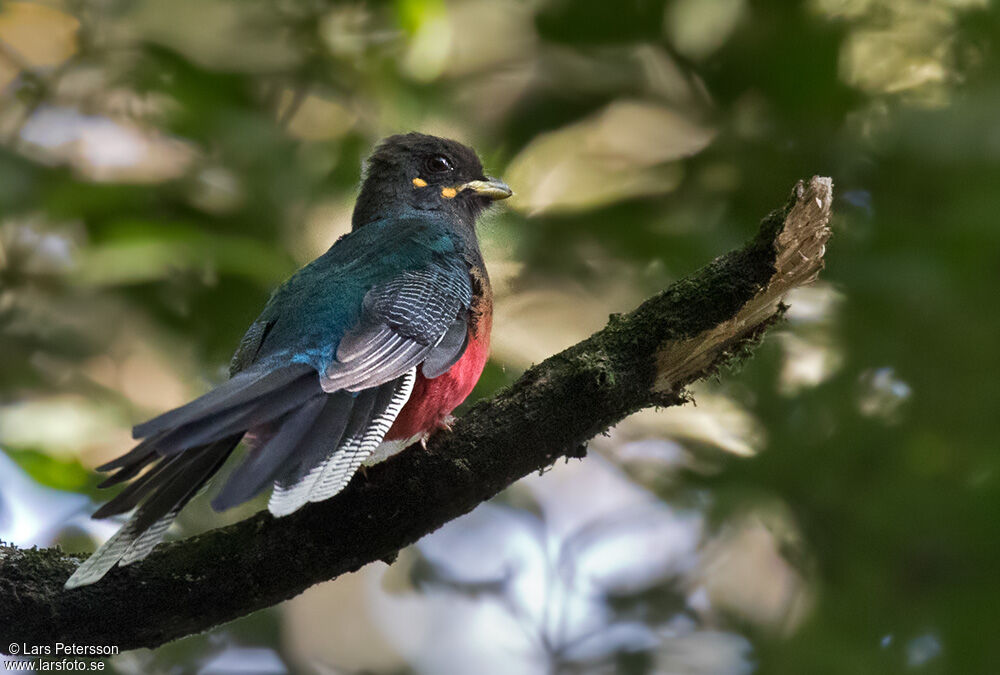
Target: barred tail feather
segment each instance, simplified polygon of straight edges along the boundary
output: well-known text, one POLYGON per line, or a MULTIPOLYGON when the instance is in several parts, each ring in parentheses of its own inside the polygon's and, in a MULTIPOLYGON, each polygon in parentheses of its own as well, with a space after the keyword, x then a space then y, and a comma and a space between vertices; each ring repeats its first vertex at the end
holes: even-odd
POLYGON ((78 567, 65 583, 64 588, 71 589, 91 584, 101 579, 122 557, 136 539, 138 535, 135 524, 135 517, 133 517, 117 532, 101 546, 82 564, 78 567))
POLYGON ((396 417, 409 398, 415 381, 415 370, 411 370, 404 376, 396 387, 388 405, 381 414, 373 420, 358 444, 349 452, 337 452, 328 460, 318 481, 309 494, 308 501, 313 502, 323 501, 335 495, 344 488, 363 463, 381 443, 396 417))
POLYGON ((305 475, 295 475, 290 481, 276 481, 268 506, 269 511, 276 517, 289 515, 308 503, 325 500, 335 495, 345 487, 363 462, 381 441, 412 392, 416 369, 412 369, 396 381, 380 388, 374 406, 363 415, 353 414, 349 423, 342 436, 336 439, 331 437, 315 439, 326 444, 325 456, 312 462, 305 475))
POLYGON ((180 508, 176 507, 158 520, 148 529, 132 542, 119 561, 120 566, 125 566, 144 558, 162 541, 167 531, 178 515, 180 508))
POLYGON ((127 510, 137 503, 141 503, 125 525, 84 562, 65 583, 67 590, 99 581, 115 564, 126 565, 146 557, 163 538, 178 513, 215 473, 239 441, 241 433, 178 456, 160 459, 160 463, 104 507, 115 505, 110 511, 127 510))

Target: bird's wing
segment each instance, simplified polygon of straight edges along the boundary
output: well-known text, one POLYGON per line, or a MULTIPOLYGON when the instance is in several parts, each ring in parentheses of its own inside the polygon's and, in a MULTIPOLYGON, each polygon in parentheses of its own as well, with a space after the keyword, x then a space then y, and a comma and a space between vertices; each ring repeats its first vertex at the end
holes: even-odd
MULTIPOLYGON (((448 369, 461 356, 467 344, 468 314, 473 295, 468 271, 462 263, 451 265, 441 263, 403 273, 367 291, 358 323, 339 340, 333 360, 320 380, 331 416, 337 415, 336 432, 339 442, 329 443, 329 435, 313 433, 298 449, 296 462, 285 463, 280 472, 249 471, 245 482, 255 490, 264 474, 276 482, 268 508, 276 517, 293 512, 306 503, 324 500, 340 491, 381 442, 412 391, 417 367, 422 367, 426 377, 435 377, 448 369)), ((235 500, 242 496, 239 486, 241 467, 230 480, 235 500)), ((230 487, 228 483, 218 498, 224 500, 230 487)))
POLYGON ((365 296, 360 320, 339 340, 334 358, 321 378, 321 385, 326 392, 342 390, 356 391, 376 386, 395 379, 419 364, 430 361, 429 375, 444 372, 461 356, 467 343, 468 315, 472 300, 472 290, 468 269, 459 262, 450 264, 434 264, 419 270, 404 272, 387 283, 372 288, 365 296))

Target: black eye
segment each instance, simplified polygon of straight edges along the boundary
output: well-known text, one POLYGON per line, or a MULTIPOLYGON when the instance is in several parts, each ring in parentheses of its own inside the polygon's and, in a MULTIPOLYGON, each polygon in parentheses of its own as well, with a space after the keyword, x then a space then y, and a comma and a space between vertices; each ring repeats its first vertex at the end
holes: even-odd
POLYGON ((446 157, 442 155, 436 155, 428 158, 425 162, 425 169, 430 173, 444 173, 452 170, 453 166, 450 160, 446 157))

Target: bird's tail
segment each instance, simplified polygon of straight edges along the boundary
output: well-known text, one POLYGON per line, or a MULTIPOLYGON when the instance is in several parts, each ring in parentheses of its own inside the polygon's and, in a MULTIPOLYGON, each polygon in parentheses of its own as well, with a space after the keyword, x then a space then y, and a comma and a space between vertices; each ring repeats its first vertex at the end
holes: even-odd
POLYGON ((115 564, 125 565, 143 558, 160 542, 176 516, 220 468, 247 431, 253 431, 254 440, 247 458, 235 469, 211 505, 220 511, 250 499, 274 483, 275 489, 268 507, 275 516, 287 515, 307 503, 329 498, 345 487, 362 462, 377 447, 411 393, 416 369, 386 384, 357 392, 323 392, 315 369, 297 365, 274 371, 244 371, 200 398, 134 428, 134 436, 143 439, 132 451, 98 468, 103 471, 116 470, 100 487, 113 485, 140 476, 94 514, 97 519, 136 510, 126 524, 77 569, 65 584, 69 588, 90 584, 102 578, 115 564))
POLYGON ((65 583, 67 589, 90 584, 99 580, 116 564, 126 565, 146 557, 161 540, 181 509, 190 501, 225 461, 243 435, 237 434, 168 458, 161 458, 153 468, 95 514, 109 515, 129 510, 133 503, 147 497, 122 528, 117 532, 77 569, 65 583))

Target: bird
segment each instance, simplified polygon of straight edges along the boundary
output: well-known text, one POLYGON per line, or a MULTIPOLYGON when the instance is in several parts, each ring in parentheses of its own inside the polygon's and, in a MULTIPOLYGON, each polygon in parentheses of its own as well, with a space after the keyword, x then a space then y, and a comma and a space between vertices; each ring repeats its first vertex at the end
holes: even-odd
POLYGON ((180 510, 208 484, 242 441, 248 450, 211 500, 218 512, 248 501, 271 487, 268 509, 275 517, 287 516, 310 502, 322 501, 339 493, 380 446, 403 447, 447 426, 452 411, 471 393, 488 359, 492 321, 492 291, 475 229, 479 216, 496 202, 514 194, 502 180, 487 176, 475 151, 457 141, 413 132, 383 138, 364 164, 362 185, 352 214, 351 231, 278 287, 243 337, 231 361, 229 379, 200 397, 132 428, 138 442, 131 451, 97 468, 112 473, 100 487, 132 482, 92 515, 97 519, 133 512, 124 525, 75 570, 64 585, 69 589, 95 583, 117 564, 124 566, 146 557, 164 536, 180 510))

